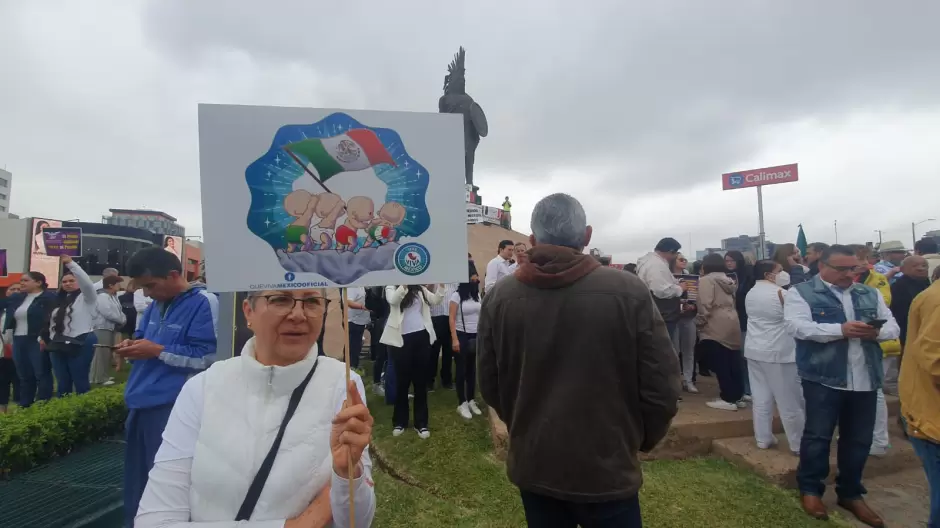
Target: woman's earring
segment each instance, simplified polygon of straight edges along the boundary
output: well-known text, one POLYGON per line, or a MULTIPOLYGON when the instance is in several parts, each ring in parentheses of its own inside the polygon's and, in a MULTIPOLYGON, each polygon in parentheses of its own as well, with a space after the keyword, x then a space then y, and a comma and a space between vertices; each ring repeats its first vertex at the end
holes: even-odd
POLYGON ((251 326, 250 320, 248 323, 247 321, 247 327, 250 328, 251 326))

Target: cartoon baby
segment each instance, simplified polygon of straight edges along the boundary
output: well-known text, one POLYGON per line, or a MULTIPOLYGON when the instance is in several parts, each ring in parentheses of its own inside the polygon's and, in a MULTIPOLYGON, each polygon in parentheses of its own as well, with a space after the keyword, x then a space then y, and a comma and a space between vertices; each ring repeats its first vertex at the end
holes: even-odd
POLYGON ((367 230, 369 238, 366 242, 366 246, 371 245, 373 241, 377 241, 380 245, 395 240, 396 234, 396 229, 404 220, 406 213, 404 206, 396 202, 386 202, 379 210, 377 216, 373 221, 367 230))
POLYGON ((285 240, 287 244, 286 251, 290 253, 296 250, 298 245, 302 247, 308 240, 308 230, 318 202, 318 197, 304 190, 295 190, 287 195, 282 202, 286 213, 296 219, 286 227, 285 234, 285 240))
POLYGON ((369 197, 357 196, 349 199, 347 206, 347 215, 346 222, 336 230, 337 251, 342 251, 346 249, 356 251, 357 249, 360 232, 367 237, 365 230, 373 219, 374 215, 374 203, 369 197))
POLYGON ((331 245, 338 220, 346 208, 346 205, 340 196, 332 193, 324 193, 317 195, 318 201, 315 207, 314 214, 321 220, 315 225, 309 227, 309 235, 312 242, 321 244, 320 249, 327 249, 331 245))

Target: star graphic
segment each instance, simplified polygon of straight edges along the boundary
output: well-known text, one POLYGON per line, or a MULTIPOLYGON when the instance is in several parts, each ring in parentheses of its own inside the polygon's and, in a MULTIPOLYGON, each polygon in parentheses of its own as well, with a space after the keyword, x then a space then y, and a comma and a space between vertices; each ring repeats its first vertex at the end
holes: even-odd
POLYGON ((268 170, 266 174, 269 179, 272 175, 273 174, 269 171, 268 170))
POLYGON ((278 165, 280 160, 279 154, 276 154, 275 160, 276 165, 278 165))
POLYGON ((270 219, 266 219, 264 223, 265 223, 266 227, 270 227, 271 223, 270 219))

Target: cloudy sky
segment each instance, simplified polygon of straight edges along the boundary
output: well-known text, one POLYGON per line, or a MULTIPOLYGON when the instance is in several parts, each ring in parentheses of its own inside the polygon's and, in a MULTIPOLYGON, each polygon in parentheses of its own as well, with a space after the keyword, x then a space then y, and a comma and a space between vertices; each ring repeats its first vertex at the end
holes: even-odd
MULTIPOLYGON (((940 3, 923 1, 899 5, 871 0, 594 2, 588 7, 560 1, 484 1, 332 2, 216 0, 0 1, 0 165, 15 174, 12 211, 20 215, 96 221, 112 207, 161 209, 179 218, 190 234, 201 234, 196 106, 199 102, 435 112, 447 64, 459 45, 467 47, 468 90, 486 111, 492 131, 477 150, 477 182, 488 205, 511 196, 516 228, 528 233, 528 215, 540 196, 567 191, 583 203, 596 234, 593 244, 623 262, 635 259, 665 235, 695 249, 718 245, 721 238, 758 232, 755 190, 721 191, 720 173, 799 161, 801 182, 764 188, 767 239, 792 243, 801 222, 810 240, 834 241, 837 219, 839 242, 878 241, 876 232, 911 245, 911 222, 940 217, 937 184, 940 169, 940 32, 940 3)), ((927 222, 917 230, 940 229, 940 222, 927 222)))

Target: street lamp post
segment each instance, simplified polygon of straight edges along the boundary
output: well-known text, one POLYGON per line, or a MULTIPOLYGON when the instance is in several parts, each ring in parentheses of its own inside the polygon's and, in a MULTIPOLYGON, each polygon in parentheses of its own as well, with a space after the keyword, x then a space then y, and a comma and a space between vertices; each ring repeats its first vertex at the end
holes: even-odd
POLYGON ((912 222, 911 227, 912 225, 912 244, 916 245, 917 240, 916 233, 916 226, 927 222, 934 221, 936 220, 932 218, 928 218, 930 219, 923 220, 919 222, 912 222))
POLYGON ((873 230, 878 233, 879 237, 879 248, 882 243, 882 238, 883 234, 882 230, 878 229, 873 230))

